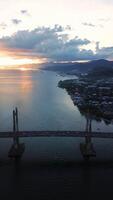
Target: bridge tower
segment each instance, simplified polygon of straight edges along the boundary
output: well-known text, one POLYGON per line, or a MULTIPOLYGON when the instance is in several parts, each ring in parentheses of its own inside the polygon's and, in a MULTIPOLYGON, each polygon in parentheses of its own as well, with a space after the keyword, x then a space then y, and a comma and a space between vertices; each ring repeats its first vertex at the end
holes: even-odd
POLYGON ((9 151, 8 156, 14 158, 21 157, 25 149, 25 145, 24 143, 20 143, 19 140, 18 131, 19 133, 18 118, 18 111, 17 106, 14 111, 13 109, 13 133, 14 131, 13 143, 9 151))
POLYGON ((88 114, 87 113, 86 122, 86 132, 85 139, 85 143, 81 143, 80 145, 80 149, 82 154, 85 159, 85 160, 89 160, 90 157, 95 157, 96 155, 96 153, 94 149, 93 144, 91 140, 92 125, 92 119, 90 115, 88 114))

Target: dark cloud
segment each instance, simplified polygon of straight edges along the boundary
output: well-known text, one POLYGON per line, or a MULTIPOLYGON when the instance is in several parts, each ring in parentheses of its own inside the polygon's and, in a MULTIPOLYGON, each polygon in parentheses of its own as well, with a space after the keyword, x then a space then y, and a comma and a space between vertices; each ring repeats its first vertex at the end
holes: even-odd
POLYGON ((52 28, 48 27, 38 27, 38 28, 31 31, 27 30, 19 31, 11 36, 7 37, 4 37, 0 39, 0 45, 7 47, 8 50, 12 52, 16 50, 20 56, 35 57, 39 57, 46 58, 53 61, 66 61, 85 60, 89 60, 103 58, 107 58, 111 55, 113 48, 104 48, 100 49, 99 47, 99 43, 96 44, 96 53, 95 53, 91 50, 89 50, 83 49, 84 45, 87 45, 91 43, 88 39, 81 39, 77 36, 72 39, 69 39, 69 35, 63 32, 65 30, 62 26, 56 25, 52 28))
POLYGON ((17 25, 22 22, 21 20, 17 19, 12 19, 12 23, 16 25, 17 25))
POLYGON ((113 59, 113 46, 111 47, 104 47, 100 49, 98 44, 97 52, 96 50, 98 56, 104 58, 105 59, 110 58, 108 59, 113 59))
POLYGON ((62 32, 64 29, 61 25, 55 24, 54 29, 55 32, 62 32))
POLYGON ((29 12, 27 11, 29 10, 21 10, 21 12, 20 10, 21 14, 25 15, 30 16, 29 12))
POLYGON ((85 26, 95 27, 95 25, 91 23, 83 22, 85 23, 81 23, 85 26))
POLYGON ((101 42, 96 42, 96 52, 97 52, 101 49, 99 47, 100 43, 101 42))
POLYGON ((97 24, 97 25, 90 23, 85 22, 83 23, 82 24, 82 25, 92 27, 92 28, 97 27, 103 28, 104 26, 101 24, 97 24))
POLYGON ((71 30, 71 26, 69 25, 67 25, 66 28, 67 30, 71 30))

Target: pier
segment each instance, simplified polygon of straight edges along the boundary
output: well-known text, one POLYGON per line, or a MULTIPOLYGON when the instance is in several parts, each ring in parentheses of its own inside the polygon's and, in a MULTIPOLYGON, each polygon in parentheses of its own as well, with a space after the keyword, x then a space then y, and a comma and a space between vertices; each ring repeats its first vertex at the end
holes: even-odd
POLYGON ((92 138, 96 138, 113 139, 113 133, 111 132, 94 132, 92 131, 91 122, 92 122, 90 118, 87 118, 86 121, 86 130, 84 131, 59 131, 61 130, 55 131, 26 131, 21 131, 19 130, 18 121, 18 110, 16 107, 14 111, 13 109, 13 131, 1 132, 0 133, 0 138, 11 138, 13 139, 13 143, 9 151, 8 156, 13 158, 20 157, 21 157, 24 152, 25 148, 25 144, 24 143, 20 143, 19 138, 34 137, 74 137, 85 138, 85 142, 80 144, 80 147, 81 153, 85 159, 89 159, 90 157, 94 157, 96 156, 96 152, 93 145, 92 140, 92 138))

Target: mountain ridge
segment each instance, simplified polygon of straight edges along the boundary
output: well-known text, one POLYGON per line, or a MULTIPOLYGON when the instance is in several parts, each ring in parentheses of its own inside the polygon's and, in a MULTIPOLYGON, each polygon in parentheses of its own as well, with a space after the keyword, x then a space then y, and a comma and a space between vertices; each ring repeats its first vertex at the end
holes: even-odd
POLYGON ((108 68, 106 67, 111 68, 113 68, 113 61, 103 60, 105 59, 101 59, 97 60, 94 60, 86 62, 81 62, 83 63, 77 62, 71 63, 73 62, 65 63, 47 63, 43 64, 43 69, 52 71, 56 71, 60 72, 76 74, 77 73, 87 73, 94 69, 95 68, 108 68))

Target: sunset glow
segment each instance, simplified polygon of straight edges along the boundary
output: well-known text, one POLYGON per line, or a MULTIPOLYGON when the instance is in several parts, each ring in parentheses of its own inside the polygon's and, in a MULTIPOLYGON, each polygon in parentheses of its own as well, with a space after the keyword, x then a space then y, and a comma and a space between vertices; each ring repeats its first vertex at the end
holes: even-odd
POLYGON ((0 58, 0 66, 7 65, 19 65, 26 64, 39 63, 39 60, 34 60, 36 61, 29 59, 25 58, 27 59, 15 59, 8 57, 3 57, 5 58, 0 58))
POLYGON ((62 0, 58 0, 58 2, 55 0, 43 0, 39 1, 35 0, 24 0, 20 1, 10 0, 5 0, 0 2, 0 46, 0 69, 6 66, 18 65, 27 64, 40 63, 48 61, 57 62, 81 61, 85 60, 102 59, 113 59, 113 30, 112 26, 113 22, 113 0, 87 0, 83 1, 73 0, 68 1, 62 0))
POLYGON ((14 69, 12 68, 16 69, 20 68, 21 71, 23 71, 31 69, 32 68, 21 67, 21 65, 25 65, 29 64, 33 65, 31 64, 39 64, 43 62, 43 60, 39 59, 31 60, 33 59, 26 59, 28 58, 24 59, 15 59, 8 57, 3 57, 5 58, 0 58, 0 67, 1 71, 3 69, 14 69))
POLYGON ((24 67, 21 67, 20 70, 22 71, 24 71, 31 70, 24 67))

